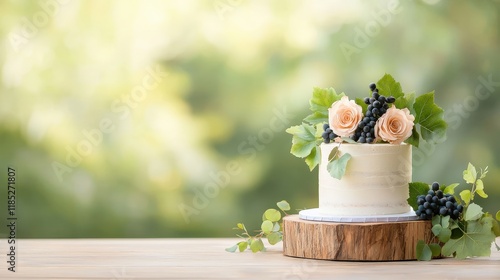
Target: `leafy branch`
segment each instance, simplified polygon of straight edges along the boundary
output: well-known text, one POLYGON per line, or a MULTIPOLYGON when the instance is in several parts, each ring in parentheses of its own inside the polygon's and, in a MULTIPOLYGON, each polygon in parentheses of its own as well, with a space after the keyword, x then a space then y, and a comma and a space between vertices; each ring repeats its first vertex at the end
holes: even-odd
MULTIPOLYGON (((432 234, 438 239, 439 243, 432 243, 419 240, 416 250, 418 260, 429 260, 433 257, 442 256, 452 256, 461 259, 478 256, 489 256, 491 253, 491 245, 500 234, 500 210, 496 214, 496 221, 491 214, 483 212, 483 208, 477 204, 473 202, 475 194, 485 198, 489 197, 484 191, 484 185, 483 180, 488 172, 487 167, 479 172, 477 172, 475 167, 469 162, 467 169, 463 173, 463 178, 467 184, 471 184, 470 189, 462 190, 459 195, 461 199, 454 195, 454 189, 459 184, 453 184, 442 188, 444 193, 452 194, 455 198, 464 207, 464 211, 457 220, 450 219, 450 216, 437 215, 432 218, 432 234)), ((423 189, 418 190, 422 183, 415 183, 414 190, 422 192, 423 189)), ((414 196, 411 191, 412 187, 410 183, 410 196, 414 196)), ((497 250, 500 250, 500 247, 495 243, 497 250)))
POLYGON ((261 251, 265 251, 266 249, 262 240, 265 237, 272 246, 283 240, 283 225, 281 219, 282 218, 281 211, 286 216, 288 211, 290 210, 290 206, 288 202, 284 200, 276 203, 281 212, 276 209, 272 208, 266 210, 263 215, 262 218, 261 230, 257 231, 258 233, 252 236, 248 231, 243 223, 238 223, 235 230, 240 230, 243 232, 236 235, 244 240, 224 250, 232 253, 237 251, 242 252, 249 249, 254 253, 261 251))

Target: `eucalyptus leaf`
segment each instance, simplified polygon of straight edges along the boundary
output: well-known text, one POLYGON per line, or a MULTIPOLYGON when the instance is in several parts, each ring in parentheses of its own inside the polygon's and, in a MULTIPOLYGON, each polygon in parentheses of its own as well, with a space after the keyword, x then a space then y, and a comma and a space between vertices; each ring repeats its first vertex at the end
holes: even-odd
POLYGON ((259 237, 258 239, 254 239, 251 241, 250 248, 254 254, 255 253, 261 251, 265 249, 264 245, 261 239, 259 237))
POLYGON ((277 206, 283 211, 289 211, 291 209, 289 203, 285 200, 281 200, 283 201, 277 202, 277 206))
POLYGON ((267 220, 263 221, 261 225, 261 230, 266 234, 270 234, 268 233, 272 232, 273 228, 273 222, 270 221, 270 220, 267 220))
POLYGON ((272 231, 275 232, 276 232, 280 231, 281 227, 279 222, 274 222, 273 225, 272 231))
POLYGON ((242 252, 246 250, 248 246, 248 243, 246 241, 242 241, 237 244, 238 246, 239 252, 242 252))
POLYGON ((276 222, 280 220, 281 218, 281 214, 278 210, 274 209, 267 209, 264 214, 265 218, 270 221, 272 222, 276 222))
POLYGON ((233 246, 225 249, 225 251, 233 253, 236 252, 237 248, 238 250, 238 246, 237 244, 233 246))
POLYGON ((327 169, 332 177, 341 180, 344 175, 345 174, 348 162, 351 158, 351 156, 349 153, 345 153, 339 158, 329 162, 327 166, 327 169))
POLYGON ((282 241, 282 235, 280 233, 276 232, 273 232, 267 235, 268 242, 272 245, 274 245, 282 241))

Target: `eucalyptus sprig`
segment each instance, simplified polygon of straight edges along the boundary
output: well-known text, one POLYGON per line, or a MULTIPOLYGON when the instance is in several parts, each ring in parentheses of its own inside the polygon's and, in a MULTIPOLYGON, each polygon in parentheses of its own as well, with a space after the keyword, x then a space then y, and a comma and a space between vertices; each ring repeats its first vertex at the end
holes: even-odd
POLYGON ((236 235, 244 240, 239 242, 231 247, 225 249, 226 251, 234 253, 237 249, 241 252, 249 249, 254 253, 261 251, 265 251, 266 249, 262 240, 265 237, 272 246, 282 241, 283 237, 282 211, 285 216, 288 215, 286 211, 290 211, 290 206, 288 202, 284 200, 276 203, 281 212, 273 208, 267 209, 263 214, 262 219, 261 230, 257 231, 257 234, 252 236, 248 231, 243 223, 238 223, 236 227, 232 229, 243 231, 242 233, 236 235))
MULTIPOLYGON (((426 242, 422 240, 418 240, 416 251, 418 260, 429 260, 433 257, 442 256, 452 256, 460 259, 464 259, 468 257, 487 256, 491 255, 491 245, 495 242, 495 238, 500 236, 500 211, 497 212, 495 219, 489 212, 483 212, 483 208, 474 202, 474 198, 476 194, 484 198, 488 197, 484 190, 484 185, 483 180, 488 172, 488 168, 482 169, 478 172, 470 162, 467 168, 463 173, 463 179, 471 186, 459 192, 459 197, 455 195, 455 188, 460 184, 453 184, 441 187, 443 193, 453 195, 457 201, 464 207, 464 210, 457 220, 450 219, 450 216, 437 215, 432 218, 432 232, 434 236, 433 240, 426 242)), ((421 187, 426 183, 410 183, 410 195, 413 199, 429 190, 421 187)), ((500 250, 500 247, 495 243, 497 250, 500 250)))

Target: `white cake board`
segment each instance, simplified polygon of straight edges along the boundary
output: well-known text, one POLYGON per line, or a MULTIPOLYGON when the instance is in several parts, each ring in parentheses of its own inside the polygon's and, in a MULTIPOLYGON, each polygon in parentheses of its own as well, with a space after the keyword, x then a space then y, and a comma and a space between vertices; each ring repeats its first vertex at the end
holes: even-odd
POLYGON ((305 220, 325 222, 332 222, 355 223, 363 223, 386 222, 397 222, 406 221, 417 220, 418 218, 413 210, 403 214, 380 215, 368 216, 334 216, 326 214, 320 212, 319 208, 310 209, 299 211, 299 218, 305 220))

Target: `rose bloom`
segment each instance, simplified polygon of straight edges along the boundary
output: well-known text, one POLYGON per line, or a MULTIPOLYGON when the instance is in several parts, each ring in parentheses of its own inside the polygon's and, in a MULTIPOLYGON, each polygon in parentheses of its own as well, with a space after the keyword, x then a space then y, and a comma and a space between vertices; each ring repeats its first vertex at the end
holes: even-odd
POLYGON ((393 106, 389 108, 385 114, 377 120, 375 127, 375 137, 379 138, 392 144, 399 144, 411 136, 415 118, 410 112, 407 108, 402 109, 398 109, 393 106))
POLYGON ((358 124, 363 118, 362 107, 357 104, 352 100, 349 100, 347 96, 343 96, 340 100, 337 101, 332 104, 331 108, 328 109, 329 115, 329 125, 333 132, 337 135, 341 137, 348 137, 354 134, 358 124))

